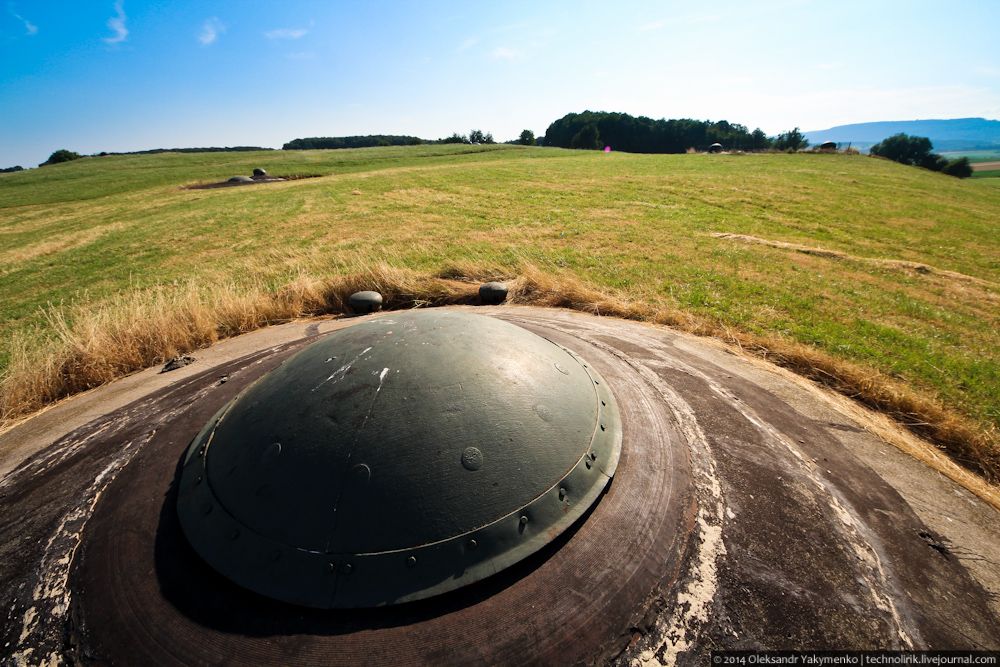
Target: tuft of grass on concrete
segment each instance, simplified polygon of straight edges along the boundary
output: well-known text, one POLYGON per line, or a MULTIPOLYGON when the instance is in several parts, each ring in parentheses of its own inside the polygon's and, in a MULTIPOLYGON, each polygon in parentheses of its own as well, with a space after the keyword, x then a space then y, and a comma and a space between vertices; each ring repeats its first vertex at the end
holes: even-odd
POLYGON ((996 233, 1000 198, 995 179, 961 180, 858 155, 627 155, 513 147, 433 146, 361 150, 99 157, 0 178, 0 394, 4 419, 223 337, 303 314, 338 312, 346 289, 382 288, 400 305, 465 302, 476 280, 498 277, 519 281, 518 299, 658 322, 731 341, 886 412, 934 441, 966 466, 996 478, 1000 417, 1000 242, 996 233), (217 190, 187 190, 184 186, 250 172, 257 165, 276 175, 314 174, 319 178, 217 190))

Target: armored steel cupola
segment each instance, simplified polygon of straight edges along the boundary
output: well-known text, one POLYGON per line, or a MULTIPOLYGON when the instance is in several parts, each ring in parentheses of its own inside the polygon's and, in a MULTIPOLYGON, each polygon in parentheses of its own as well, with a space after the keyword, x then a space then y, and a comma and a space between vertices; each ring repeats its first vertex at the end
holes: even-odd
POLYGON ((589 364, 571 352, 523 328, 492 317, 459 312, 430 310, 393 313, 327 335, 261 378, 215 415, 190 445, 180 479, 178 510, 183 531, 196 552, 218 572, 240 585, 273 599, 320 608, 381 606, 424 598, 476 582, 531 555, 572 525, 600 496, 616 469, 622 442, 618 409, 605 382, 589 364))

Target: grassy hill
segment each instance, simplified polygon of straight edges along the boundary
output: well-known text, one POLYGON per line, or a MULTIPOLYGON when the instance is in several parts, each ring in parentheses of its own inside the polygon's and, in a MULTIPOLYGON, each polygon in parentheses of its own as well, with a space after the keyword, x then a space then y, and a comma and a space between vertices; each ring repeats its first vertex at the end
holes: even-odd
POLYGON ((852 143, 857 148, 866 150, 873 144, 895 134, 902 133, 930 138, 936 151, 967 151, 979 149, 1000 150, 1000 120, 992 120, 981 118, 961 118, 957 119, 943 119, 869 122, 838 126, 824 130, 809 131, 804 134, 810 142, 816 145, 824 141, 833 141, 843 143, 852 143))
POLYGON ((447 299, 455 280, 527 277, 522 298, 544 300, 656 321, 729 339, 881 408, 945 446, 957 459, 994 477, 1000 470, 1000 194, 999 179, 959 179, 858 155, 636 155, 503 146, 450 145, 324 151, 107 156, 0 176, 0 368, 7 369, 0 393, 5 418, 200 344, 299 313, 337 309, 339 290, 371 280, 403 301, 447 299), (274 175, 319 176, 289 182, 206 190, 183 187, 248 173, 258 165, 274 175))

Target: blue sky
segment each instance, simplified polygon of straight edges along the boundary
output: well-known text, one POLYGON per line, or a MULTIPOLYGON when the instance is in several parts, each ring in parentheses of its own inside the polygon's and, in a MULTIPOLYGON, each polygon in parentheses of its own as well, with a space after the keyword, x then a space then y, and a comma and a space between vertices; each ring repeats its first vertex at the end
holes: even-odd
POLYGON ((276 146, 295 137, 382 133, 436 138, 478 127, 505 141, 526 127, 541 135, 551 121, 571 111, 608 110, 655 117, 688 117, 739 122, 774 134, 797 125, 807 131, 851 122, 979 116, 1000 119, 1000 1, 788 0, 689 2, 468 2, 379 2, 92 0, 80 1, 0 0, 0 166, 34 166, 60 147, 84 153, 164 147, 235 145, 276 146))

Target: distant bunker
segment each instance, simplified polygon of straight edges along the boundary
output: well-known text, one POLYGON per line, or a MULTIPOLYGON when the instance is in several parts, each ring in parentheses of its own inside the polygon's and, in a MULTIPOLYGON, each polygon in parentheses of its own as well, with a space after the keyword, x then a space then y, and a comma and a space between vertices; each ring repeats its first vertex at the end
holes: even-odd
POLYGON ((710 153, 720 153, 724 151, 723 147, 721 143, 714 143, 709 146, 708 151, 710 153))
POLYGON ((0 573, 8 617, 0 636, 7 662, 34 662, 39 656, 84 664, 667 664, 706 664, 711 650, 747 648, 905 649, 997 649, 1000 576, 1000 520, 995 509, 868 432, 860 414, 794 376, 702 339, 672 330, 555 309, 486 304, 291 322, 221 342, 167 373, 152 368, 55 406, 0 435, 1 458, 0 573))
POLYGON ((820 144, 818 148, 823 151, 836 151, 838 148, 838 144, 833 141, 827 141, 820 144))

